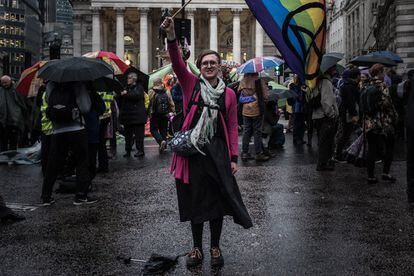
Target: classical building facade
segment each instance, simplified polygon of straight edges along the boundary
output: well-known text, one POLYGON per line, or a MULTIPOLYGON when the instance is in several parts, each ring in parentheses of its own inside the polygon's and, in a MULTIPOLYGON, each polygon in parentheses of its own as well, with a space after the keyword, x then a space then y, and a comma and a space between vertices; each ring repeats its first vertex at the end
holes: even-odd
POLYGON ((378 9, 374 32, 376 41, 375 49, 380 50, 389 50, 397 53, 404 60, 404 64, 399 64, 399 71, 402 73, 414 68, 414 0, 381 0, 378 6, 378 9))
POLYGON ((328 21, 327 32, 327 41, 326 48, 327 52, 331 52, 344 53, 346 52, 345 43, 345 35, 344 37, 345 27, 344 23, 345 19, 344 6, 347 0, 338 0, 336 1, 330 1, 328 4, 328 10, 327 14, 328 18, 327 23, 328 21))
MULTIPOLYGON (((74 42, 74 55, 79 56, 90 51, 103 50, 115 52, 119 56, 130 62, 145 72, 149 72, 159 67, 163 62, 165 55, 165 45, 159 37, 159 27, 161 23, 161 18, 166 9, 175 12, 181 5, 181 1, 169 0, 147 0, 143 1, 135 0, 73 0, 74 24, 73 38, 74 42)), ((186 18, 191 20, 191 55, 189 60, 193 61, 202 50, 209 48, 218 51, 224 59, 240 63, 255 56, 276 55, 277 51, 273 44, 256 21, 244 1, 238 0, 194 0, 186 8, 186 18)))

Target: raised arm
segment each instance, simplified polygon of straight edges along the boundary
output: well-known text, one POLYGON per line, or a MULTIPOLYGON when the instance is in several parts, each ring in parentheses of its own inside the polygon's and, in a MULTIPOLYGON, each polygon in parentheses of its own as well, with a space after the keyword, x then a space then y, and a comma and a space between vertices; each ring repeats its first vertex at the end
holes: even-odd
POLYGON ((168 50, 174 72, 176 74, 179 81, 182 87, 183 97, 187 98, 190 97, 197 79, 195 75, 188 71, 187 67, 182 57, 175 34, 173 18, 167 17, 164 21, 161 26, 167 33, 168 46, 168 50))

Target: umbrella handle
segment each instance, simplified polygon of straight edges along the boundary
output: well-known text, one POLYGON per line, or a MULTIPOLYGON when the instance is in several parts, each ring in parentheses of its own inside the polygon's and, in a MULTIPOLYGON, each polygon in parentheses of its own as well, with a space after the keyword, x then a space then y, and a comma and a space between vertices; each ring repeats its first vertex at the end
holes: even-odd
POLYGON ((174 13, 171 17, 173 20, 188 4, 193 0, 190 0, 182 6, 179 10, 174 13))

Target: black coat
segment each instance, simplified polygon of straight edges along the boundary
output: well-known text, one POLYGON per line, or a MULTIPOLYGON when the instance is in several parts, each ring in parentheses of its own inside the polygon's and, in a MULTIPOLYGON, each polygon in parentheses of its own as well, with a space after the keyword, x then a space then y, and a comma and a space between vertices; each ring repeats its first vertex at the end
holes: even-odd
POLYGON ((125 125, 129 125, 144 124, 147 122, 147 118, 145 104, 145 99, 144 90, 141 84, 135 84, 127 88, 127 95, 119 96, 120 110, 120 120, 121 124, 125 125))
MULTIPOLYGON (((414 85, 410 85, 406 88, 410 89, 406 91, 407 105, 407 127, 411 129, 412 130, 414 130, 414 85)), ((414 80, 411 80, 410 84, 412 84, 412 81, 414 80)))
POLYGON ((357 106, 359 102, 360 92, 358 86, 358 85, 355 81, 346 79, 348 80, 345 80, 343 85, 340 89, 341 103, 339 109, 339 111, 341 118, 346 119, 346 115, 348 114, 352 117, 360 115, 359 114, 357 108, 357 106))

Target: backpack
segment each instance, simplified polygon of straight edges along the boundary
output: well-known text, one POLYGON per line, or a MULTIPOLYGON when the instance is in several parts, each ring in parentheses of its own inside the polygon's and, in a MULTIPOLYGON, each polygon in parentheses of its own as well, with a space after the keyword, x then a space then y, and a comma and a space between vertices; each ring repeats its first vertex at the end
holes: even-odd
POLYGON ((61 83, 57 84, 51 92, 48 98, 48 106, 46 110, 46 115, 52 122, 60 124, 68 123, 72 122, 80 117, 80 112, 76 100, 76 95, 71 84, 67 83, 61 83))
POLYGON ((379 107, 382 100, 382 92, 377 86, 373 85, 369 85, 363 89, 360 96, 360 110, 362 113, 371 115, 376 113, 379 111, 379 107))
POLYGON ((157 93, 155 97, 156 98, 155 103, 155 113, 158 114, 162 114, 164 115, 169 113, 169 103, 168 96, 166 92, 162 92, 164 93, 157 93))

